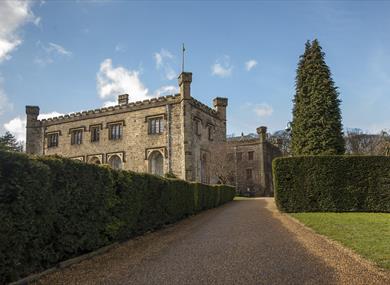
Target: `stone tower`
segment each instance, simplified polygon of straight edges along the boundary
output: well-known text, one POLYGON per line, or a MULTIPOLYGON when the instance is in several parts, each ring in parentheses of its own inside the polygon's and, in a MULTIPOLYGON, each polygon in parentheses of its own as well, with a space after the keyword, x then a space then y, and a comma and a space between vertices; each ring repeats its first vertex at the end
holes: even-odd
POLYGON ((268 165, 266 160, 267 160, 266 156, 267 152, 267 143, 266 145, 267 139, 267 127, 263 126, 260 127, 256 129, 256 130, 259 136, 259 138, 260 144, 259 144, 261 156, 260 157, 260 187, 263 189, 269 189, 270 185, 269 177, 267 175, 268 172, 272 170, 269 165, 268 165))
POLYGON ((38 120, 39 110, 39 106, 26 106, 26 113, 27 117, 26 126, 26 153, 32 154, 43 155, 43 131, 41 126, 41 122, 38 120))
POLYGON ((190 103, 191 95, 191 91, 192 73, 188 72, 182 72, 178 78, 178 82, 180 90, 181 102, 181 107, 182 129, 183 151, 184 163, 182 176, 185 180, 192 181, 195 179, 194 174, 194 165, 192 151, 193 144, 192 137, 192 119, 190 115, 192 111, 192 108, 190 103))
POLYGON ((225 98, 218 97, 213 100, 213 104, 214 108, 217 112, 219 117, 224 123, 224 129, 223 133, 227 134, 226 133, 226 115, 227 115, 226 111, 228 104, 228 100, 229 99, 225 98))

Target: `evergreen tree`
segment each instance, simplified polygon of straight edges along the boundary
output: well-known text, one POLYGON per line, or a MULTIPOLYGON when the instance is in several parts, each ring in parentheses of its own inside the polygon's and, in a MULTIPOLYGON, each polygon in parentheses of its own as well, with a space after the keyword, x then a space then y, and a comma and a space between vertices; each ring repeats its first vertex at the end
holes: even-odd
POLYGON ((343 154, 345 151, 345 143, 343 137, 341 118, 339 94, 337 88, 332 79, 330 69, 326 64, 324 59, 325 55, 317 39, 306 43, 304 54, 301 56, 298 64, 296 80, 296 93, 293 101, 294 105, 293 110, 293 119, 291 125, 291 146, 293 155, 318 155, 343 154))
POLYGON ((18 152, 22 152, 23 150, 23 145, 20 141, 19 143, 16 138, 11 133, 7 131, 4 135, 0 137, 0 150, 14 151, 18 152))

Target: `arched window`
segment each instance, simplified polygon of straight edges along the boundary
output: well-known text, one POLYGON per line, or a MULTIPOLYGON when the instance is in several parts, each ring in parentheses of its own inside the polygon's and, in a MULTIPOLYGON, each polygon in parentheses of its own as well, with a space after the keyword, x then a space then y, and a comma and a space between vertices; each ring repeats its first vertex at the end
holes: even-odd
POLYGON ((122 169, 122 163, 121 158, 117 155, 112 155, 109 159, 109 165, 114 169, 122 169))
POLYGON ((148 161, 149 159, 149 173, 162 176, 164 175, 163 162, 164 162, 163 155, 158 151, 153 151, 150 155, 148 161))
POLYGON ((89 163, 94 164, 101 164, 101 162, 99 158, 95 156, 93 157, 89 160, 89 163))

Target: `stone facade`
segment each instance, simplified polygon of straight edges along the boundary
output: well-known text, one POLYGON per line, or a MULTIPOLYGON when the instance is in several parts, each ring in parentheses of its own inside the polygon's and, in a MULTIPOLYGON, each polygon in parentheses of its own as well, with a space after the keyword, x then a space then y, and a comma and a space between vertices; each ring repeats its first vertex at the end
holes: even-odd
POLYGON ((38 121, 39 106, 26 106, 27 121, 26 132, 26 153, 40 155, 59 155, 89 163, 108 164, 115 168, 163 175, 169 173, 181 179, 206 183, 221 183, 221 177, 215 169, 215 160, 235 168, 235 178, 229 183, 237 186, 237 192, 248 193, 264 196, 273 196, 272 183, 271 162, 274 157, 280 155, 278 149, 266 140, 266 127, 258 128, 259 138, 231 138, 226 141, 226 115, 228 99, 218 97, 213 100, 213 109, 191 97, 192 73, 184 72, 178 78, 180 94, 129 103, 129 96, 125 94, 118 96, 118 105, 61 116, 38 121), (222 151, 222 155, 217 155, 218 149, 222 151), (230 155, 234 159, 226 160, 230 155), (227 146, 229 154, 225 151, 227 146))
POLYGON ((236 191, 242 195, 255 196, 273 196, 272 162, 274 158, 282 155, 282 154, 278 146, 273 145, 267 138, 267 127, 259 127, 257 130, 257 136, 248 136, 232 137, 227 140, 228 150, 228 157, 234 167, 233 171, 234 173, 232 184, 236 185, 236 191))
POLYGON ((214 108, 208 107, 191 96, 192 73, 184 72, 179 77, 180 94, 129 103, 127 94, 118 96, 118 105, 110 107, 86 111, 38 121, 39 107, 35 106, 26 106, 27 121, 26 140, 26 152, 31 154, 44 155, 59 155, 91 163, 108 164, 114 167, 141 172, 148 172, 161 175, 171 173, 182 179, 207 183, 217 183, 216 179, 210 172, 209 164, 212 146, 226 141, 226 111, 228 100, 224 98, 214 98, 214 108))

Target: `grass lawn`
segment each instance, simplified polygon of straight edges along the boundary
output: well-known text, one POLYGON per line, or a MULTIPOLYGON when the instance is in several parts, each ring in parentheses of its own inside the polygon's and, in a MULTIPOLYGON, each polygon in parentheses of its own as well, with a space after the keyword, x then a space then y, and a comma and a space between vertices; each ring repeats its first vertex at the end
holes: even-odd
POLYGON ((383 268, 390 269, 390 213, 296 213, 289 214, 317 232, 339 242, 364 257, 374 262, 383 268))

